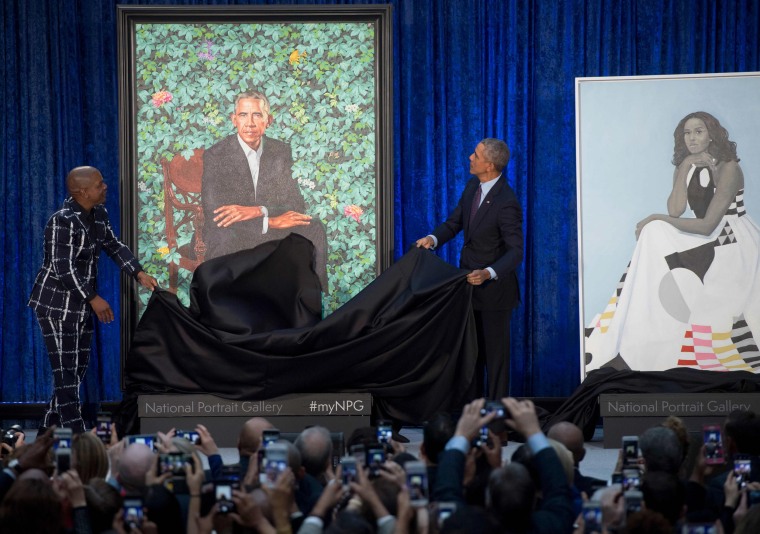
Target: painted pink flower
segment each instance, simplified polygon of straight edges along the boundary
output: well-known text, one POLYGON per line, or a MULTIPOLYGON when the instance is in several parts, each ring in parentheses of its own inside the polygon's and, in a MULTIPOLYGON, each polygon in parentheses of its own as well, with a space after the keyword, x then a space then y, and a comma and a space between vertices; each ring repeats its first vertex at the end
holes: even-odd
POLYGON ((344 207, 344 216, 352 218, 357 222, 359 222, 360 216, 364 213, 361 207, 351 204, 353 205, 348 205, 344 207))
POLYGON ((151 103, 156 109, 167 103, 173 101, 173 95, 168 91, 160 91, 153 94, 151 103))

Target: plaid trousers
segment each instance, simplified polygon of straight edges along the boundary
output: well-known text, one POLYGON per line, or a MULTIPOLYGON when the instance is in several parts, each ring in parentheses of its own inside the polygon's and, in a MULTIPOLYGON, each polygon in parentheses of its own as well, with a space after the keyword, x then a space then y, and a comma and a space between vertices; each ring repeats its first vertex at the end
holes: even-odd
POLYGON ((46 316, 37 316, 47 350, 53 374, 54 390, 41 425, 47 427, 54 425, 70 428, 76 433, 85 431, 85 426, 81 415, 80 398, 80 386, 86 372, 90 356, 93 328, 92 319, 89 315, 81 322, 64 321, 46 316))

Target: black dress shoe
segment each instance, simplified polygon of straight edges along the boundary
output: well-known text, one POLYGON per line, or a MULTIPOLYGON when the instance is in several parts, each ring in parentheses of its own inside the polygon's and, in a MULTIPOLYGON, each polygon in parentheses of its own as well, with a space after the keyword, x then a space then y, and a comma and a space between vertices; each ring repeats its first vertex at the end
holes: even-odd
POLYGON ((392 432, 392 439, 398 443, 400 443, 405 444, 410 442, 410 440, 404 436, 394 429, 392 432))

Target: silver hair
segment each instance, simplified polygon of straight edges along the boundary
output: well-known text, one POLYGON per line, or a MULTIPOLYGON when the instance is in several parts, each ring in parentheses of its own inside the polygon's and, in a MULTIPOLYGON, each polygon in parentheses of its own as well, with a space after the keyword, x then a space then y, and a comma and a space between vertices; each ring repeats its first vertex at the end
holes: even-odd
POLYGON ((487 161, 493 163, 497 171, 501 172, 508 164, 510 157, 510 151, 506 143, 501 140, 493 138, 485 138, 480 142, 484 147, 484 155, 487 161))
POLYGON ((270 115, 270 110, 271 110, 269 101, 267 97, 264 93, 257 91, 250 91, 241 93, 236 97, 235 102, 235 110, 237 110, 238 104, 241 100, 246 99, 252 99, 259 100, 263 102, 263 110, 266 116, 270 115))

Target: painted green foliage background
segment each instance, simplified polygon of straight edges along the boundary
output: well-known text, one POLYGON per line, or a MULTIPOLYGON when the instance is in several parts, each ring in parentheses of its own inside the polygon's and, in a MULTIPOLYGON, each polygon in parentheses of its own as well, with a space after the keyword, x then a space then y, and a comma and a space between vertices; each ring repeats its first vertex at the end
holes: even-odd
MULTIPOLYGON (((293 178, 297 179, 307 205, 307 214, 324 222, 328 241, 327 268, 330 291, 322 297, 324 314, 331 313, 375 278, 375 66, 374 29, 370 23, 332 23, 328 24, 195 24, 138 25, 136 29, 136 71, 138 179, 138 257, 149 273, 157 278, 161 287, 169 288, 168 262, 179 262, 178 248, 189 245, 193 231, 191 224, 179 227, 177 248, 167 247, 161 158, 190 157, 196 148, 206 148, 236 131, 229 117, 234 109, 234 100, 238 93, 254 89, 263 91, 270 100, 274 121, 266 135, 290 143, 293 151, 293 178)), ((177 296, 187 305, 191 273, 180 268, 177 296)), ((140 313, 150 297, 141 293, 140 313)), ((181 215, 175 212, 175 223, 181 215)))

